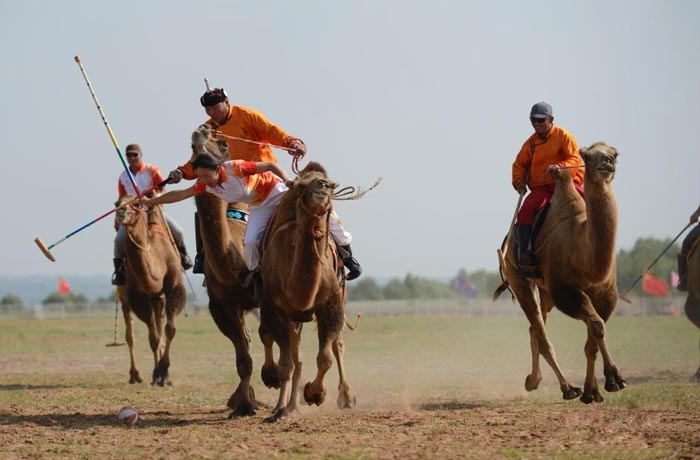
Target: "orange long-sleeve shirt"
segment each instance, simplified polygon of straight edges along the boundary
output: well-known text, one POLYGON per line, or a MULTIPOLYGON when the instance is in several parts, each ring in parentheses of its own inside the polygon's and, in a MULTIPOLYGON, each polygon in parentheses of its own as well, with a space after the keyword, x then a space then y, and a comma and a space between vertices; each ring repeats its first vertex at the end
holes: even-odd
MULTIPOLYGON (((560 127, 553 125, 544 141, 535 133, 524 143, 513 164, 512 171, 512 184, 514 188, 519 182, 525 182, 528 170, 530 174, 526 184, 531 188, 555 183, 553 179, 546 171, 549 165, 568 166, 574 166, 583 164, 576 141, 572 134, 560 127)), ((584 168, 571 170, 571 175, 575 183, 582 184, 584 176, 584 168)))
MULTIPOLYGON (((230 105, 228 119, 222 124, 217 126, 210 118, 206 123, 226 135, 254 141, 287 147, 297 138, 292 137, 282 129, 268 120, 262 113, 246 107, 230 105)), ((277 158, 270 147, 222 137, 228 143, 230 160, 239 160, 259 162, 277 162, 277 158)), ((195 160, 193 155, 188 162, 179 167, 185 179, 195 179, 196 176, 190 162, 195 160)))

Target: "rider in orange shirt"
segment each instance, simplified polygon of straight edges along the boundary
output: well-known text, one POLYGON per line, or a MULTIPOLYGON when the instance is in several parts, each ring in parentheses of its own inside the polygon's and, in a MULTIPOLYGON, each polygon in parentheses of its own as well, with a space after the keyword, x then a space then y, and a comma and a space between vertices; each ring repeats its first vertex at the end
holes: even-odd
MULTIPOLYGON (((554 191, 554 180, 549 172, 551 167, 568 167, 582 164, 576 140, 569 132, 553 124, 554 117, 551 105, 540 101, 531 108, 530 120, 535 131, 523 145, 513 164, 512 171, 512 185, 520 195, 526 194, 528 187, 531 192, 526 198, 517 216, 516 234, 518 249, 518 267, 525 272, 533 272, 536 268, 536 261, 531 245, 532 226, 536 212, 550 201, 554 191)), ((576 188, 583 196, 583 186, 584 168, 572 170, 571 174, 576 188)))
MULTIPOLYGON (((247 107, 231 105, 226 92, 223 88, 214 88, 205 92, 200 99, 201 104, 210 118, 204 122, 220 133, 228 137, 220 136, 227 142, 230 160, 242 160, 256 162, 277 162, 277 158, 270 147, 238 140, 242 139, 271 144, 292 149, 289 154, 301 158, 306 154, 306 146, 302 140, 292 136, 269 120, 261 113, 247 107), (230 139, 235 137, 240 139, 230 139)), ((349 271, 346 279, 351 280, 360 276, 362 269, 359 263, 352 255, 352 251, 349 244, 342 247, 347 254, 343 259, 343 263, 349 271)), ((195 159, 194 153, 189 161, 169 174, 172 183, 177 183, 181 178, 192 179, 197 179, 192 163, 195 159)), ((204 253, 198 241, 193 273, 203 273, 203 261, 204 253)), ((196 216, 196 230, 198 235, 198 220, 196 216)), ((216 139, 216 133, 212 136, 216 139)))

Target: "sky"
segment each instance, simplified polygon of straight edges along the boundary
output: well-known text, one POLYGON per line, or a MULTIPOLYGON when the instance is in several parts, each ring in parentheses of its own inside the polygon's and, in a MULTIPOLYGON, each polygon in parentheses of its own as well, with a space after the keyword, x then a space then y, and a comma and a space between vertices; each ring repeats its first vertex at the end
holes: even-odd
MULTIPOLYGON (((518 198, 510 184, 513 159, 532 131, 528 118, 531 105, 543 100, 553 105, 556 124, 572 132, 581 147, 603 140, 620 151, 614 187, 619 207, 618 248, 629 249, 640 237, 671 238, 681 231, 698 205, 697 169, 700 99, 700 2, 692 1, 405 1, 130 1, 121 2, 0 0, 0 52, 4 61, 0 79, 0 121, 5 175, 0 276, 27 275, 111 274, 113 219, 105 218, 51 249, 57 261, 49 262, 32 242, 38 236, 49 246, 112 208, 122 166, 73 57, 79 54, 122 151, 128 143, 140 143, 146 160, 166 173, 189 159, 190 133, 207 118, 199 102, 205 79, 226 89, 233 104, 254 108, 308 145, 306 160, 320 161, 338 184, 367 187, 380 175, 384 181, 362 199, 334 204, 353 238, 353 248, 368 277, 403 277, 406 273, 429 277, 453 276, 459 270, 497 269, 496 251, 506 233, 518 198)), ((167 206, 166 211, 182 225, 189 248, 194 248, 193 201, 167 206)), ((290 172, 292 159, 283 151, 276 152, 282 166, 290 172)))

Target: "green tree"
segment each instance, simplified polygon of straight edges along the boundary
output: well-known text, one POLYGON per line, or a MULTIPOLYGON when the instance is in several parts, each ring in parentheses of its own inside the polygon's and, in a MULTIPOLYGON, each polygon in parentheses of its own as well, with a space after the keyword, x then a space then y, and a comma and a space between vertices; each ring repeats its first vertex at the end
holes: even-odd
POLYGON ((46 304, 51 303, 60 303, 67 304, 88 303, 88 299, 85 295, 81 294, 77 294, 71 293, 64 295, 56 291, 48 295, 42 302, 42 303, 46 304))
POLYGON ((348 296, 350 300, 381 300, 384 296, 381 288, 374 278, 369 277, 364 279, 363 279, 348 289, 348 296))
POLYGON ((391 300, 397 300, 408 299, 412 297, 410 291, 402 281, 398 279, 393 279, 383 287, 383 298, 391 300))
POLYGON ((0 304, 3 305, 9 305, 13 306, 24 307, 24 305, 22 299, 18 296, 14 294, 6 294, 0 300, 0 304))

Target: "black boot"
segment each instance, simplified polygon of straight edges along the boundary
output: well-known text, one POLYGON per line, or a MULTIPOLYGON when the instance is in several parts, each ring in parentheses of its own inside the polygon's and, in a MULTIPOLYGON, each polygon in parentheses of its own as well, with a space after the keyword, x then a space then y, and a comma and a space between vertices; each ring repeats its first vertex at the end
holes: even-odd
MULTIPOLYGON (((197 274, 203 274, 204 272, 204 255, 205 253, 203 248, 201 251, 202 252, 198 252, 195 257, 194 264, 192 268, 192 273, 197 274)), ((184 262, 183 265, 184 267, 184 262)))
POLYGON ((253 293, 253 299, 258 302, 262 301, 263 293, 263 281, 262 276, 260 272, 256 270, 252 273, 253 293))
POLYGON ((359 277, 362 273, 362 269, 358 261, 353 257, 352 252, 350 244, 340 247, 348 254, 344 254, 342 260, 343 264, 348 270, 346 277, 347 281, 353 280, 359 277))
POLYGON ((114 268, 114 272, 112 276, 112 285, 122 286, 126 284, 126 269, 123 258, 113 258, 114 268))
POLYGON ((191 259, 187 253, 186 249, 183 245, 182 247, 178 247, 178 250, 180 254, 181 263, 184 270, 187 270, 193 267, 193 264, 191 259))
POLYGON ((532 229, 532 225, 521 225, 516 225, 516 233, 518 248, 518 269, 524 272, 534 272, 536 269, 536 263, 535 256, 530 247, 530 242, 532 229))
POLYGON ((678 272, 679 280, 677 288, 679 291, 686 292, 688 291, 687 284, 687 258, 684 253, 677 254, 678 268, 678 272))

